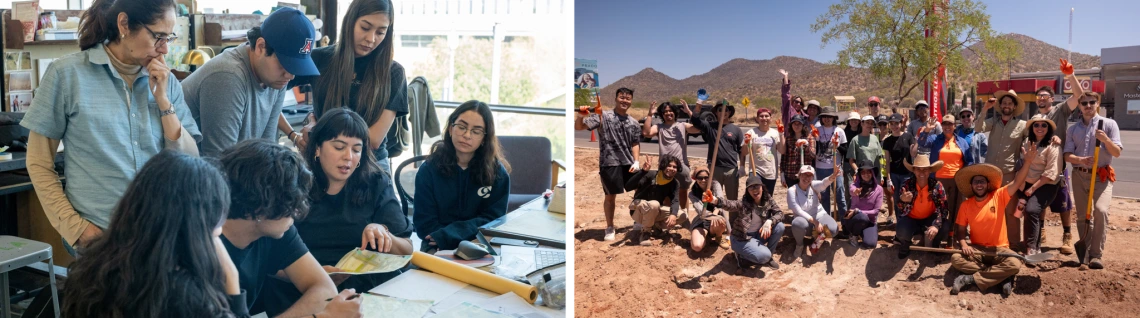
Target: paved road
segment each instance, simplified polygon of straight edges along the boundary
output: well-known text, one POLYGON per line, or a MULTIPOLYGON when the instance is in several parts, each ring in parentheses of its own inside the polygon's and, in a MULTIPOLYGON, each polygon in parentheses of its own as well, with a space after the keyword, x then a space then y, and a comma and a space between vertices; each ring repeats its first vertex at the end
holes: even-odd
MULTIPOLYGON (((1140 198, 1140 131, 1121 131, 1121 137, 1124 147, 1123 156, 1114 159, 1113 166, 1117 175, 1117 180, 1114 184, 1113 194, 1117 197, 1140 198)), ((598 148, 597 142, 589 143, 590 131, 575 131, 574 147, 581 147, 598 148)), ((707 144, 695 138, 689 143, 689 153, 691 157, 703 157, 708 151, 707 144)), ((649 153, 656 154, 658 150, 656 141, 641 143, 642 153, 649 153)))

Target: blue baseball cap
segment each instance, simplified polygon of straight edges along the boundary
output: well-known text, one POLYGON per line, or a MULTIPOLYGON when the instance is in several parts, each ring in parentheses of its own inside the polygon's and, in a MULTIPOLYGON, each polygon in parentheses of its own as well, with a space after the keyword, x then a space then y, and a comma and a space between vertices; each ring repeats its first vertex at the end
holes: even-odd
POLYGON ((311 54, 316 36, 312 22, 301 12, 292 8, 281 8, 269 15, 260 26, 262 36, 269 47, 273 48, 281 65, 290 73, 296 76, 315 76, 320 74, 311 58, 311 54))

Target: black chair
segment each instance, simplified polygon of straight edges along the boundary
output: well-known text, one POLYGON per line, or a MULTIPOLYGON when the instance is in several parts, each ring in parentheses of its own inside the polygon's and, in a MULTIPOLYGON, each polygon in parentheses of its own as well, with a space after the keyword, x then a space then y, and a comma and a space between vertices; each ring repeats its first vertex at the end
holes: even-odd
POLYGON ((499 136, 498 139, 507 161, 511 165, 510 179, 511 183, 508 207, 508 211, 512 211, 524 204, 540 196, 548 189, 553 189, 557 181, 559 170, 565 170, 565 165, 559 160, 552 160, 552 150, 550 141, 546 137, 524 136, 499 136))
POLYGON ((404 214, 411 220, 414 212, 414 206, 413 202, 415 185, 415 176, 418 171, 418 165, 412 167, 406 175, 404 172, 405 167, 411 164, 420 162, 426 159, 426 155, 414 157, 404 161, 397 168, 393 176, 401 203, 404 214))

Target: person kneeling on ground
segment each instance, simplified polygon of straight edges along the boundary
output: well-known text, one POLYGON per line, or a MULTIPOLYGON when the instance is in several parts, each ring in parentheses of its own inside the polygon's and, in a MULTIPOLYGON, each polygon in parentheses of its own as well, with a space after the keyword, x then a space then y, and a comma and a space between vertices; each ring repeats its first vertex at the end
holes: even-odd
POLYGON ((852 205, 842 220, 843 226, 850 235, 849 241, 853 247, 858 245, 858 236, 862 236, 864 247, 873 248, 877 245, 877 218, 879 211, 883 204, 884 193, 883 189, 874 178, 874 165, 869 162, 860 163, 858 178, 851 186, 849 191, 852 195, 852 205))
POLYGON ((728 216, 724 209, 718 209, 714 206, 708 206, 701 204, 705 191, 711 191, 714 197, 724 197, 724 190, 722 185, 712 179, 707 168, 700 167, 695 169, 693 175, 694 183, 689 194, 689 201, 694 203, 693 207, 696 211, 696 215, 690 223, 691 239, 691 246, 694 252, 699 252, 703 250, 707 238, 719 239, 722 248, 729 248, 728 241, 718 238, 724 233, 729 231, 728 216))
POLYGON ((746 185, 746 192, 741 200, 728 200, 715 196, 713 192, 706 191, 705 197, 714 204, 729 212, 731 232, 730 237, 732 250, 741 258, 750 262, 758 264, 764 264, 775 269, 779 268, 778 262, 771 256, 784 232, 783 213, 771 198, 771 193, 765 192, 762 178, 755 175, 748 178, 746 185))
POLYGON ((669 155, 665 155, 659 158, 659 170, 650 172, 648 158, 642 164, 641 170, 636 173, 626 185, 626 189, 635 189, 633 199, 630 206, 631 214, 635 222, 633 231, 641 233, 637 236, 640 245, 649 246, 653 244, 649 231, 651 229, 671 229, 677 224, 678 216, 678 209, 670 209, 671 213, 661 213, 663 207, 670 208, 677 192, 678 182, 675 178, 681 166, 679 159, 669 155))
POLYGON ((231 198, 230 208, 220 238, 229 256, 237 266, 241 288, 247 290, 251 313, 264 311, 271 317, 299 317, 316 314, 343 317, 360 317, 359 307, 337 305, 336 299, 331 303, 325 300, 337 295, 336 286, 309 251, 293 225, 294 219, 304 218, 308 212, 307 194, 312 183, 312 175, 300 155, 286 147, 265 139, 248 139, 223 152, 220 158, 221 169, 228 179, 231 198))
MULTIPOLYGON (((792 232, 796 245, 793 256, 798 260, 802 255, 804 238, 807 234, 810 226, 814 225, 815 231, 822 233, 827 232, 829 237, 837 233, 838 226, 835 220, 824 210, 820 201, 820 192, 830 186, 836 179, 839 174, 834 174, 822 180, 814 180, 815 171, 810 165, 802 166, 798 175, 799 183, 788 189, 787 198, 787 203, 795 216, 792 222, 792 232)), ((840 167, 837 160, 836 169, 840 167)))
POLYGON ((909 257, 913 236, 921 230, 924 235, 923 243, 929 248, 933 243, 939 241, 940 235, 945 235, 946 231, 940 230, 948 214, 947 205, 947 196, 942 183, 933 178, 934 173, 945 165, 942 161, 930 162, 929 154, 920 154, 915 157, 914 163, 904 162, 904 167, 914 173, 912 177, 903 182, 900 192, 900 199, 896 204, 898 222, 895 240, 900 244, 898 258, 903 259, 909 257))
MULTIPOLYGON (((1002 173, 999 167, 989 164, 978 164, 961 169, 955 176, 955 183, 961 192, 973 197, 965 200, 961 205, 956 221, 957 226, 956 239, 962 247, 962 253, 953 255, 951 261, 952 267, 964 274, 956 278, 951 290, 951 294, 956 294, 969 285, 976 285, 982 291, 1001 283, 1003 296, 1011 295, 1013 287, 1013 278, 1019 271, 1022 264, 1017 258, 993 255, 1005 253, 1010 254, 1016 253, 1009 248, 1004 209, 1023 182, 1030 169, 1030 165, 1024 165, 1016 174, 1014 182, 1001 187, 1002 173), (969 229, 969 241, 965 236, 969 229)), ((1029 163, 1037 156, 1036 144, 1023 151, 1022 157, 1029 163)))

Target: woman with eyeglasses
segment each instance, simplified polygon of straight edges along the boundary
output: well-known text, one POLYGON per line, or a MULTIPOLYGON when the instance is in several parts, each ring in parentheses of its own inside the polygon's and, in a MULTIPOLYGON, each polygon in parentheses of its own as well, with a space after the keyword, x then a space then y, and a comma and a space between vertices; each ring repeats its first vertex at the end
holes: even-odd
POLYGON ((1060 187, 1061 173, 1062 167, 1059 161, 1061 154, 1061 145, 1051 142, 1056 128, 1054 122, 1043 114, 1037 114, 1028 121, 1027 126, 1030 131, 1026 138, 1023 147, 1027 149, 1036 147, 1038 155, 1032 161, 1023 163, 1029 165, 1029 170, 1022 188, 1023 194, 1022 199, 1026 200, 1024 210, 1025 215, 1024 230, 1024 238, 1028 255, 1041 253, 1039 237, 1042 226, 1042 213, 1054 200, 1060 187))
MULTIPOLYGON (((690 201, 693 205, 696 215, 690 223, 691 239, 691 247, 695 253, 702 251, 708 238, 717 237, 729 231, 728 216, 724 210, 719 210, 714 206, 707 206, 702 200, 706 190, 711 190, 713 197, 724 197, 724 187, 718 182, 712 179, 706 167, 697 167, 692 174, 694 182, 688 195, 690 201)), ((721 243, 727 245, 727 241, 722 239, 721 243)))
POLYGON ((97 0, 82 14, 79 33, 80 52, 65 56, 51 63, 41 80, 31 106, 20 124, 30 130, 27 163, 30 177, 50 222, 63 237, 66 248, 74 255, 73 247, 86 247, 110 225, 112 211, 116 203, 124 194, 130 182, 149 159, 166 148, 197 156, 196 140, 201 136, 184 101, 182 87, 166 65, 167 43, 175 38, 175 2, 171 0, 97 0), (54 160, 59 143, 66 142, 68 150, 63 153, 66 170, 67 188, 63 187, 54 168, 54 160))
POLYGON ((455 249, 461 241, 474 239, 478 227, 504 215, 507 209, 510 184, 508 171, 510 167, 503 154, 497 138, 492 112, 487 104, 475 99, 462 104, 447 118, 447 130, 442 140, 433 145, 431 153, 416 174, 413 222, 416 232, 423 241, 421 249, 455 249))

